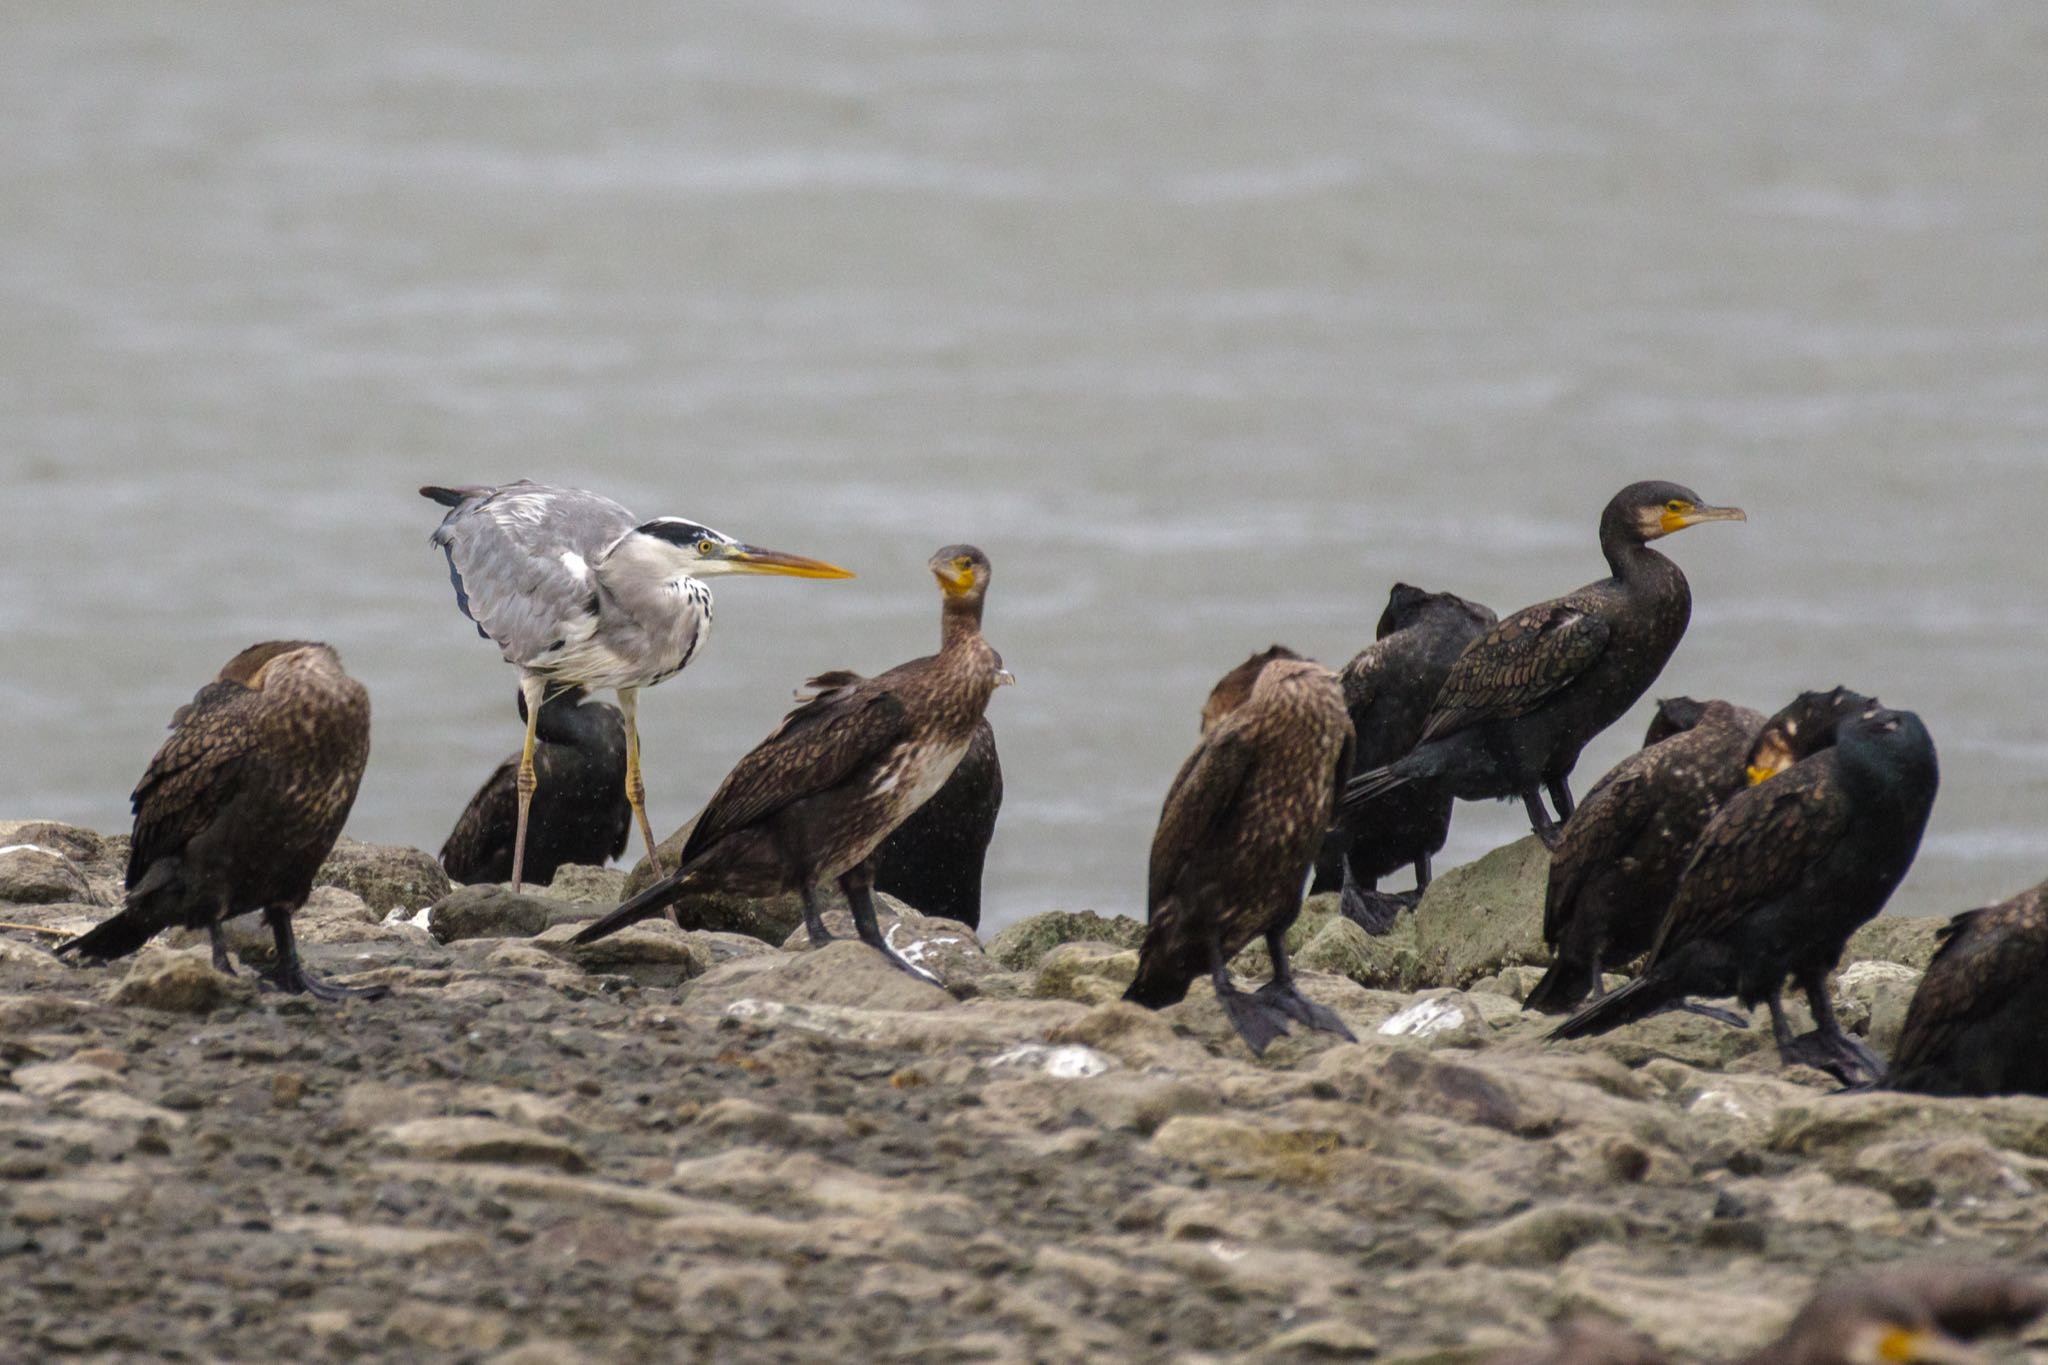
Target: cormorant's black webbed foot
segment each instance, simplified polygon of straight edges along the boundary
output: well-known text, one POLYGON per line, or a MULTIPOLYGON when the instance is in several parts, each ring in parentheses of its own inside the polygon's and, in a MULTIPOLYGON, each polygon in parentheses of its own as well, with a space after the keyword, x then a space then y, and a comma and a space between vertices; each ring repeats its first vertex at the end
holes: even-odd
POLYGON ((315 976, 305 970, 297 950, 289 912, 266 909, 264 915, 272 930, 277 952, 277 965, 264 979, 269 985, 288 994, 305 994, 322 1001, 335 1002, 352 998, 369 999, 383 998, 390 993, 387 986, 343 987, 315 976))
MULTIPOLYGON (((1261 1013, 1269 1026, 1278 1030, 1272 1037, 1288 1032, 1286 1020, 1290 1019, 1356 1043, 1356 1038, 1336 1013, 1303 997, 1294 980, 1283 931, 1271 930, 1264 936, 1274 970, 1271 979, 1248 998, 1233 988, 1219 960, 1212 969, 1217 989, 1241 1034, 1259 1055, 1271 1038, 1255 1043, 1238 1016, 1239 1005, 1261 1013)), ((1220 958, 1220 950, 1212 947, 1212 957, 1220 958)))
POLYGON ((1254 1000, 1313 1029, 1333 1034, 1351 1042, 1357 1042, 1356 1037, 1333 1010, 1308 1000, 1291 981, 1284 982, 1277 976, 1253 994, 1254 1000))
POLYGON ((1866 1087, 1881 1082, 1886 1074, 1885 1066, 1868 1048, 1845 1036, 1831 1037, 1819 1030, 1812 1030, 1782 1043, 1779 1049, 1781 1060, 1787 1066, 1806 1065, 1829 1074, 1850 1088, 1866 1087))
POLYGON ((1360 926, 1369 935, 1382 936, 1392 932, 1402 910, 1411 906, 1402 896, 1362 887, 1348 880, 1340 893, 1340 911, 1344 916, 1360 926))
POLYGON ((894 965, 921 981, 943 988, 944 984, 934 973, 910 963, 890 946, 880 931, 872 896, 872 869, 865 866, 841 877, 841 886, 847 897, 857 933, 862 941, 873 947, 894 965))
POLYGON ((1272 1004, 1264 994, 1248 994, 1233 986, 1225 973, 1212 978, 1218 1000, 1235 1030, 1255 1055, 1261 1057, 1271 1043, 1289 1033, 1286 1015, 1272 1004))

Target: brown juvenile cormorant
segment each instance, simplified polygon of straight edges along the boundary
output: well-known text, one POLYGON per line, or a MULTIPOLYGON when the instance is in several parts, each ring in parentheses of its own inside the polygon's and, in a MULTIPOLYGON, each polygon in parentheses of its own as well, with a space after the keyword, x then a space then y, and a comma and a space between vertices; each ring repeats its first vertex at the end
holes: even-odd
POLYGON ((1307 872, 1329 824, 1339 786, 1351 770, 1352 731, 1336 675, 1278 645, 1236 667, 1217 686, 1204 709, 1202 738, 1169 789, 1152 847, 1147 896, 1149 923, 1135 979, 1123 998, 1156 1009, 1182 1000, 1192 980, 1207 973, 1236 1030, 1257 1055, 1288 1030, 1289 1019, 1352 1039, 1336 1013, 1302 998, 1293 980, 1283 936, 1299 914, 1307 872), (1273 962, 1273 978, 1253 995, 1238 991, 1230 981, 1227 962, 1263 934, 1273 962))
POLYGON ((799 891, 812 944, 830 941, 815 898, 818 885, 834 878, 845 892, 858 935, 892 962, 924 980, 932 976, 900 958, 881 937, 873 902, 873 854, 883 840, 942 787, 968 750, 994 688, 1011 678, 980 630, 990 568, 988 558, 972 545, 941 548, 928 563, 943 592, 941 650, 869 678, 841 672, 814 679, 817 694, 788 714, 776 731, 735 765, 697 819, 674 871, 579 933, 573 941, 585 944, 657 913, 685 894, 711 890, 752 897, 799 891))
POLYGON ((1596 783, 1564 826, 1549 867, 1543 937, 1553 950, 1553 964, 1524 1002, 1527 1009, 1566 1013, 1590 992, 1598 995, 1602 970, 1633 960, 1650 948, 1700 834, 1730 796, 1832 743, 1839 720, 1875 706, 1875 700, 1838 688, 1830 692, 1807 692, 1770 719, 1723 701, 1696 703, 1684 698, 1661 703, 1651 736, 1690 724, 1624 760, 1596 783))
POLYGON ((1599 540, 1612 574, 1563 597, 1518 611, 1468 648, 1455 663, 1429 714, 1418 746, 1407 757, 1353 779, 1344 801, 1351 811, 1402 785, 1415 784, 1465 800, 1521 797, 1536 834, 1554 847, 1558 825, 1544 809, 1541 792, 1547 788, 1561 822, 1572 814, 1569 776, 1584 745, 1625 713, 1655 680, 1684 634, 1690 615, 1690 589, 1679 567, 1647 543, 1700 522, 1746 519, 1741 509, 1704 504, 1694 492, 1674 483, 1634 483, 1613 496, 1601 516, 1599 540))
MULTIPOLYGON (((1429 710, 1459 653, 1497 623, 1490 609, 1448 593, 1431 593, 1404 583, 1396 583, 1379 620, 1374 643, 1356 655, 1338 674, 1356 736, 1355 768, 1363 773, 1393 762, 1408 753, 1420 739, 1429 710)), ((1450 795, 1419 787, 1390 792, 1357 818, 1340 821, 1319 854, 1315 891, 1341 887, 1341 911, 1371 933, 1389 932, 1400 909, 1411 904, 1430 881, 1430 858, 1445 842, 1453 805, 1450 795), (1416 892, 1405 897, 1377 891, 1378 879, 1410 865, 1415 871, 1416 892)))
POLYGON ((367 691, 344 672, 335 650, 322 643, 273 640, 244 649, 174 715, 170 736, 153 758, 131 798, 135 819, 122 911, 56 950, 103 961, 133 953, 155 934, 172 927, 206 928, 212 940, 215 967, 232 974, 219 926, 227 919, 261 909, 273 933, 278 957, 271 980, 283 990, 328 999, 384 992, 337 987, 307 973, 298 957, 290 916, 311 894, 313 879, 346 823, 369 753, 370 709, 367 691))
POLYGON ((754 547, 688 519, 665 516, 642 522, 617 503, 594 493, 521 480, 502 486, 422 487, 420 494, 450 509, 429 541, 444 552, 459 609, 519 672, 530 717, 516 777, 515 841, 510 880, 516 892, 522 882, 529 805, 537 780, 533 759, 535 728, 544 693, 552 684, 615 689, 627 736, 626 792, 657 871, 660 863, 645 807, 636 723, 638 691, 681 672, 708 636, 712 622, 712 597, 704 578, 725 573, 769 573, 811 578, 847 578, 850 572, 820 561, 754 547))
POLYGON ((1916 714, 1879 708, 1842 721, 1834 746, 1802 760, 1775 778, 1739 792, 1724 805, 1699 839, 1641 976, 1579 1010, 1550 1035, 1554 1040, 1590 1036, 1673 1006, 1690 996, 1736 996, 1746 1008, 1767 1004, 1781 1059, 1818 1066, 1853 1084, 1858 1071, 1874 1079, 1884 1070, 1868 1049, 1841 1033, 1825 984, 1852 932, 1878 913, 1913 861, 1939 783, 1934 743, 1916 714), (1813 1033, 1793 1039, 1778 996, 1788 975, 1806 992, 1817 1025, 1813 1033))
POLYGON ((1958 914, 1941 932, 1941 944, 1911 1003, 1887 1079, 1891 1088, 1937 1094, 1990 1095, 2024 1093, 2048 1095, 2048 881, 1999 904, 1958 914))
POLYGON ((977 728, 967 751, 944 786, 882 843, 875 856, 875 886, 927 915, 955 920, 975 929, 980 926, 982 873, 1003 797, 1002 771, 992 728, 985 718, 977 728))
MULTIPOLYGON (((523 877, 547 885, 563 864, 601 865, 624 853, 634 820, 624 786, 627 746, 623 719, 617 709, 572 686, 546 696, 535 729, 534 769, 538 780, 529 814, 523 877)), ((509 882, 517 836, 517 774, 519 754, 510 755, 495 771, 466 806, 440 852, 440 861, 452 880, 465 884, 509 882)), ((524 692, 516 696, 521 722, 527 719, 524 692)))

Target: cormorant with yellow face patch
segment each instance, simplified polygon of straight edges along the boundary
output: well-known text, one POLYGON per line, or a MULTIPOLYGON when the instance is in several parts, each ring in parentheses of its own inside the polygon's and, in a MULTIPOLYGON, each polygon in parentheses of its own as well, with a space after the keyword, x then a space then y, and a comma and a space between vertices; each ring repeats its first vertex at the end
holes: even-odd
POLYGON ((1202 738, 1171 784, 1152 846, 1147 896, 1149 922, 1136 977, 1123 998, 1154 1010, 1181 1001, 1194 979, 1207 973, 1236 1030, 1257 1054, 1288 1030, 1289 1019, 1352 1039, 1336 1013, 1303 998, 1294 984, 1283 936, 1299 914, 1308 870, 1327 829, 1339 786, 1351 770, 1352 727, 1335 674, 1277 645, 1232 669, 1217 685, 1204 708, 1202 738), (1264 936, 1274 972, 1268 984, 1249 996, 1232 985, 1226 964, 1254 940, 1264 936))
POLYGON ((1746 519, 1741 509, 1706 504, 1693 491, 1673 483, 1650 481, 1629 485, 1611 499, 1600 518, 1599 541, 1612 574, 1563 597, 1518 611, 1467 648, 1452 667, 1411 754, 1353 780, 1345 797, 1346 818, 1370 819, 1369 802, 1409 784, 1468 800, 1520 797, 1535 831, 1554 847, 1559 823, 1573 813, 1569 777, 1584 744, 1621 717, 1653 684, 1685 632, 1692 602, 1684 573, 1648 542, 1702 522, 1746 519), (1543 807, 1544 789, 1558 810, 1556 822, 1543 807))
POLYGON ((1702 832, 1640 977, 1580 1009, 1549 1035, 1555 1040, 1591 1036, 1675 1006, 1692 996, 1736 996, 1746 1008, 1767 1004, 1782 1061, 1819 1066, 1851 1084, 1883 1075, 1883 1066, 1866 1048, 1842 1033, 1825 985, 1852 932, 1877 914, 1913 862, 1939 783, 1934 743, 1916 714, 1880 708, 1842 720, 1834 745, 1731 797, 1702 832), (1778 997, 1788 976, 1805 992, 1817 1024, 1814 1032, 1794 1039, 1778 997))
POLYGON ((1565 824, 1549 868, 1543 932, 1554 962, 1524 1002, 1526 1008, 1555 1013, 1569 1012, 1589 993, 1599 994, 1601 973, 1648 952, 1701 833, 1728 798, 1832 743, 1840 719, 1875 707, 1875 700, 1841 689, 1803 694, 1770 719, 1723 701, 1661 703, 1651 736, 1685 723, 1690 727, 1648 744, 1601 777, 1565 824))
MULTIPOLYGON (((2015 1334, 2048 1309, 2048 1294, 2034 1279, 1990 1265, 1909 1264, 1888 1266, 1821 1285, 1772 1343, 1741 1359, 1736 1365, 1973 1365, 1982 1359, 1967 1344, 1994 1334, 2015 1334)), ((1648 1339, 1610 1322, 1583 1315, 1559 1323, 1543 1346, 1503 1352, 1484 1358, 1483 1365, 1668 1365, 1669 1356, 1648 1339)))
POLYGON ((1774 1342, 1744 1359, 1738 1365, 1967 1365, 1981 1358, 1966 1345, 1989 1335, 2018 1333, 2048 1309, 2048 1294, 2037 1280, 1990 1265, 1912 1264, 1886 1267, 1822 1285, 1774 1342))
POLYGON ((588 943, 656 914, 687 893, 715 891, 747 897, 800 892, 812 944, 829 939, 816 899, 818 885, 835 879, 847 897, 858 935, 893 963, 921 979, 936 979, 900 958, 881 937, 872 896, 874 854, 883 841, 941 788, 967 752, 995 687, 1012 679, 980 630, 990 570, 988 558, 972 545, 953 545, 940 550, 928 563, 943 592, 941 650, 869 678, 843 671, 812 680, 816 691, 730 772, 699 816, 682 850, 678 868, 575 936, 573 942, 588 943))
POLYGON ((155 755, 131 797, 135 818, 122 911, 56 950, 102 961, 132 954, 157 933, 172 927, 205 928, 212 939, 214 966, 233 974, 219 926, 229 918, 261 910, 276 941, 277 961, 270 979, 282 990, 328 999, 384 993, 380 987, 357 991, 328 984, 306 972, 298 957, 290 915, 308 899, 315 876, 347 821, 368 758, 371 712, 366 689, 343 671, 336 652, 324 643, 272 640, 241 651, 173 717, 171 734, 155 755))

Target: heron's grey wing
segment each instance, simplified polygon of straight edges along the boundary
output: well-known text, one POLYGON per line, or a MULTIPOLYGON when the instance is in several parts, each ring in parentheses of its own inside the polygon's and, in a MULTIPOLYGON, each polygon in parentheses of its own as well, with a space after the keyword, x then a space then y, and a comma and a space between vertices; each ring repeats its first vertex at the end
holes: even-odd
POLYGON ((910 732, 909 718, 901 700, 876 678, 865 683, 832 691, 792 711, 772 735, 742 758, 725 778, 698 819, 679 860, 684 865, 728 834, 756 824, 794 803, 842 784, 864 764, 880 757, 910 732))
POLYGON ((1183 870, 1196 855, 1212 846, 1228 813, 1235 806, 1255 763, 1253 748, 1236 729, 1222 728, 1205 737, 1181 768, 1168 792, 1151 848, 1148 872, 1147 913, 1155 913, 1172 892, 1183 870))
POLYGON ((601 495, 520 481, 464 501, 449 512, 432 539, 446 553, 460 608, 476 623, 480 633, 498 644, 506 661, 526 667, 585 638, 595 629, 599 604, 592 562, 637 523, 625 508, 601 495))

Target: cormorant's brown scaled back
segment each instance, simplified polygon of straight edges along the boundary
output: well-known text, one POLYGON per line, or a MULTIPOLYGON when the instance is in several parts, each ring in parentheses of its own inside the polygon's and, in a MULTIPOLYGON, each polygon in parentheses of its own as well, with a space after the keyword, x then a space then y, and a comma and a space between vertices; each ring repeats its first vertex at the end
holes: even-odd
POLYGON ((207 928, 213 940, 215 967, 232 972, 218 926, 227 919, 261 909, 275 936, 278 960, 271 977, 282 989, 329 998, 363 993, 329 985, 306 973, 298 958, 290 916, 309 897, 315 875, 347 821, 369 753, 370 709, 367 691, 343 671, 337 652, 323 643, 272 640, 240 652, 173 717, 171 735, 153 758, 131 798, 135 815, 124 910, 57 950, 104 961, 132 953, 158 932, 173 927, 207 928))

